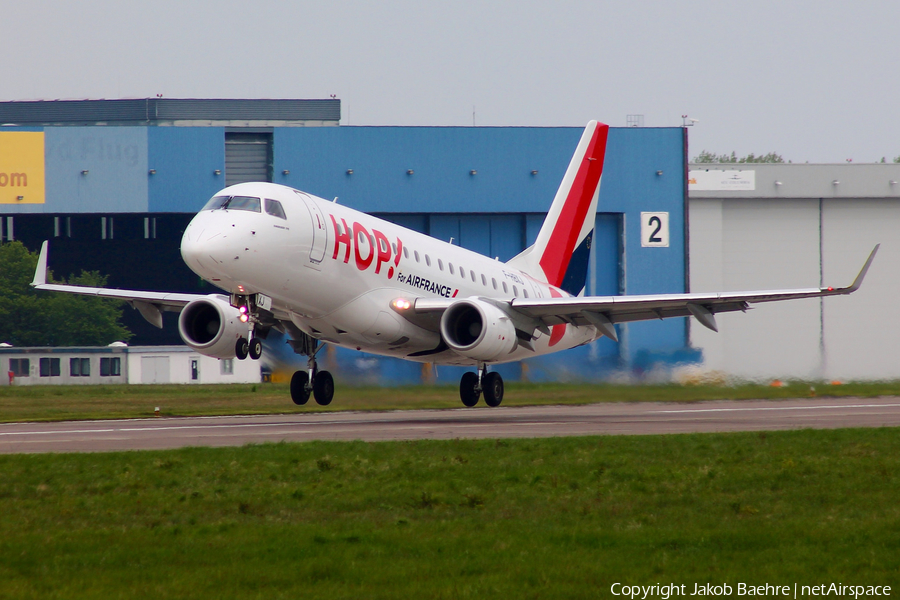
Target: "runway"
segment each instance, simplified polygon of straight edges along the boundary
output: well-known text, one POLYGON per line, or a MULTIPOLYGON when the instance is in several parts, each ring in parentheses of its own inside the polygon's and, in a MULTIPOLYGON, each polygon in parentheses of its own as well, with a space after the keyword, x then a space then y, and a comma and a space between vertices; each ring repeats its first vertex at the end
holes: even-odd
POLYGON ((900 397, 875 398, 807 399, 803 400, 682 403, 610 403, 570 406, 547 406, 377 412, 297 413, 281 415, 139 419, 127 420, 0 424, 0 453, 86 452, 175 448, 190 446, 227 446, 284 441, 337 440, 359 440, 372 441, 428 439, 538 437, 600 435, 631 435, 828 428, 900 426, 900 397))

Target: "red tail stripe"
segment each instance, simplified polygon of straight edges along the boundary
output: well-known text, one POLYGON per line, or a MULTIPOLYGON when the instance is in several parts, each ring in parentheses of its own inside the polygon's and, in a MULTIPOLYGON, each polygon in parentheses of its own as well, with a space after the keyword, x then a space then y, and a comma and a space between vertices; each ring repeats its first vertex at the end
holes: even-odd
POLYGON ((551 285, 557 286, 561 285, 572 254, 578 242, 578 238, 602 173, 609 127, 601 124, 593 133, 581 165, 580 165, 546 248, 540 260, 540 264, 551 285))

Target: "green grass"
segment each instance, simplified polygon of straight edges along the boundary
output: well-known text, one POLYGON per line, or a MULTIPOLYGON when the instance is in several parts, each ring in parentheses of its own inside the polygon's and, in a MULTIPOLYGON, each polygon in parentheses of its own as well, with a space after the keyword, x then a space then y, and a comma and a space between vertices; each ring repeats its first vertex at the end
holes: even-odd
POLYGON ((895 585, 900 581, 900 439, 896 428, 789 432, 508 440, 280 444, 217 449, 199 448, 157 452, 0 456, 0 598, 610 598, 609 586, 616 581, 634 584, 716 582, 895 585))
MULTIPOLYGON (((333 404, 321 408, 312 400, 303 408, 292 404, 287 384, 257 384, 252 385, 141 385, 0 387, 0 422, 143 417, 152 416, 157 406, 165 416, 246 414, 349 410, 388 410, 422 408, 461 408, 456 385, 380 387, 338 387, 333 404)), ((736 385, 625 385, 605 384, 513 383, 507 385, 503 406, 518 406, 544 404, 577 404, 618 401, 693 401, 731 399, 792 398, 809 396, 813 385, 818 396, 854 396, 867 397, 900 395, 900 381, 836 385, 805 382, 791 382, 783 387, 747 383, 736 385)))

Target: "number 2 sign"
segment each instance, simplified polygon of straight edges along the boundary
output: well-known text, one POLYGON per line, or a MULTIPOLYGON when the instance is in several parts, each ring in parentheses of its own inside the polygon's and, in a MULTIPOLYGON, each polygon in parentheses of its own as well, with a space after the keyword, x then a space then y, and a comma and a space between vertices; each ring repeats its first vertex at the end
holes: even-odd
POLYGON ((642 247, 669 247, 669 212, 641 212, 641 243, 642 247))

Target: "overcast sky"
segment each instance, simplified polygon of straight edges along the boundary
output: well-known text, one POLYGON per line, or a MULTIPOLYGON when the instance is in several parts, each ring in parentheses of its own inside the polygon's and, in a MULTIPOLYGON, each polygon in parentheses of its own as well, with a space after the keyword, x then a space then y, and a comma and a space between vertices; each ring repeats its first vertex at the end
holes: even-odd
POLYGON ((473 125, 486 126, 581 126, 592 118, 623 127, 628 114, 643 114, 645 126, 679 126, 684 114, 700 120, 690 131, 690 152, 778 153, 795 162, 872 162, 900 155, 900 40, 900 2, 828 0, 730 2, 722 1, 553 1, 442 2, 386 0, 380 2, 314 1, 154 0, 150 2, 83 0, 76 2, 5 0, 0 15, 0 39, 4 50, 0 68, 0 100, 164 97, 177 98, 328 98, 332 93, 342 100, 343 125, 473 125))

